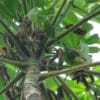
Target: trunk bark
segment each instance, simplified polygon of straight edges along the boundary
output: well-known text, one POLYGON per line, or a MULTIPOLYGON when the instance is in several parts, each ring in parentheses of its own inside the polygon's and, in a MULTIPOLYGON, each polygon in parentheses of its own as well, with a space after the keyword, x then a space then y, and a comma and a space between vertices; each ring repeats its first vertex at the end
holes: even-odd
POLYGON ((27 71, 24 83, 23 91, 22 95, 23 93, 23 100, 45 100, 44 97, 44 96, 39 85, 39 80, 38 82, 40 71, 40 69, 39 62, 33 59, 30 59, 28 62, 30 65, 27 70, 27 71))

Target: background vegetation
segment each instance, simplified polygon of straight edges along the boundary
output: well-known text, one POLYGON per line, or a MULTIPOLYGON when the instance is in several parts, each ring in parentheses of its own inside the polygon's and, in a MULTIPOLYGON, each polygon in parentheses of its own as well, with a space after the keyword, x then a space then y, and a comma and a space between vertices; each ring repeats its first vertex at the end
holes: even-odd
POLYGON ((100 48, 93 44, 100 44, 100 37, 95 33, 91 36, 91 30, 93 29, 93 25, 88 22, 90 21, 100 23, 100 0, 0 0, 0 100, 100 100, 100 62, 95 62, 93 63, 91 54, 99 52, 100 48))

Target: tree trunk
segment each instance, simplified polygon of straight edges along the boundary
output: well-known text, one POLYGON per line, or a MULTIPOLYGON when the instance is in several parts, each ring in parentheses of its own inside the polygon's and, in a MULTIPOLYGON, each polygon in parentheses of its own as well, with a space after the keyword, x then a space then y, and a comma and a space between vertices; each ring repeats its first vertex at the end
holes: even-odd
POLYGON ((39 62, 35 60, 33 58, 29 60, 28 63, 29 65, 30 63, 30 65, 27 70, 25 79, 24 84, 23 91, 22 95, 23 93, 23 99, 26 100, 45 100, 44 97, 43 93, 41 91, 41 87, 40 89, 38 78, 39 80, 40 69, 39 62))

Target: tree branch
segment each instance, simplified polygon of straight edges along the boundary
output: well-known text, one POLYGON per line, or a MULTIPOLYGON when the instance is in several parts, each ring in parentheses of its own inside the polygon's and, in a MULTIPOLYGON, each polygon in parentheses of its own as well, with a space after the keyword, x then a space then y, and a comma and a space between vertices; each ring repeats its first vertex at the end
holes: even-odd
POLYGON ((100 75, 100 72, 98 71, 92 71, 88 70, 90 71, 86 71, 84 72, 96 75, 100 75))
POLYGON ((90 64, 86 64, 70 67, 72 68, 68 68, 56 71, 52 71, 47 73, 40 74, 39 78, 40 76, 40 80, 46 79, 46 78, 57 75, 66 73, 70 73, 75 72, 81 70, 83 70, 90 67, 94 67, 98 65, 100 65, 100 62, 95 62, 90 64))
POLYGON ((13 60, 0 58, 0 62, 9 63, 9 64, 18 65, 24 66, 25 64, 25 66, 29 64, 28 63, 19 61, 15 61, 13 60))
POLYGON ((54 26, 58 18, 61 13, 61 12, 65 5, 67 0, 64 0, 61 6, 55 16, 52 21, 52 25, 54 26))
POLYGON ((11 81, 1 90, 0 89, 0 94, 4 93, 6 91, 15 83, 22 78, 25 74, 24 72, 21 72, 11 81))
POLYGON ((59 23, 59 21, 60 23, 62 19, 66 16, 67 16, 67 15, 71 9, 73 5, 74 1, 75 0, 68 0, 67 4, 66 5, 59 16, 58 20, 55 24, 56 27, 59 23))
POLYGON ((63 31, 65 32, 59 33, 61 34, 56 37, 55 38, 55 39, 50 40, 47 45, 47 47, 52 45, 53 44, 57 41, 59 40, 71 32, 73 32, 76 28, 77 30, 77 26, 78 27, 87 21, 95 16, 99 15, 100 13, 100 9, 95 11, 94 12, 89 14, 81 20, 67 30, 63 31))
POLYGON ((60 0, 54 0, 50 8, 51 9, 53 9, 58 2, 60 0))

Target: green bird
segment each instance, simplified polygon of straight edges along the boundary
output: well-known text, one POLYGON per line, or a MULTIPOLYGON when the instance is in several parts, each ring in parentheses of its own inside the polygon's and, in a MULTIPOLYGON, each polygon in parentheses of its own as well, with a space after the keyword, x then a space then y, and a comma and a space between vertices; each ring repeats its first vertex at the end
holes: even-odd
POLYGON ((82 64, 83 63, 83 59, 78 50, 71 48, 70 49, 67 45, 63 44, 64 46, 64 57, 66 62, 70 65, 75 65, 82 64))

